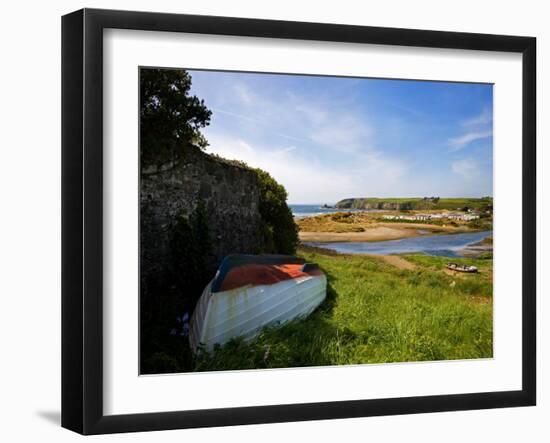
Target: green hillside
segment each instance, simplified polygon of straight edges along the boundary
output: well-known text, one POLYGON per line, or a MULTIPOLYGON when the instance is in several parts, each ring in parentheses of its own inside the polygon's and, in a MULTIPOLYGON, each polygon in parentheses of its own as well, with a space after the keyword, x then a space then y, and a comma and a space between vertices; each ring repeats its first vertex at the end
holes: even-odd
POLYGON ((335 207, 339 209, 371 209, 394 210, 455 210, 467 208, 482 210, 492 209, 493 201, 493 197, 473 198, 451 198, 426 197, 422 198, 352 198, 344 199, 336 203, 335 207))

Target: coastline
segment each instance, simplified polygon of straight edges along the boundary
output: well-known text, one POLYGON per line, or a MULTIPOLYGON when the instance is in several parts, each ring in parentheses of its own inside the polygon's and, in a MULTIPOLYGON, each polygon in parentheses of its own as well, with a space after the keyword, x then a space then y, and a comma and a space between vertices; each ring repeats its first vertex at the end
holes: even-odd
POLYGON ((430 255, 442 255, 452 257, 487 258, 492 255, 492 221, 479 222, 479 216, 475 220, 457 218, 457 214, 453 214, 455 218, 426 220, 426 214, 415 212, 405 212, 419 219, 397 220, 385 220, 384 215, 361 212, 340 212, 336 213, 295 218, 299 239, 302 245, 315 246, 336 251, 340 254, 354 254, 387 256, 418 251, 424 251, 430 255))

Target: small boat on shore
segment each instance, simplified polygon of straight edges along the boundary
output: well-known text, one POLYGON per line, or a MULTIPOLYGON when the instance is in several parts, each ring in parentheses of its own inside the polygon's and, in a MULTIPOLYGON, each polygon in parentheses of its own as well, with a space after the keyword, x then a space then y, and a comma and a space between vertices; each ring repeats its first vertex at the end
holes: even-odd
POLYGON ((459 272, 475 273, 478 272, 478 268, 474 266, 468 265, 462 265, 455 263, 448 263, 447 266, 448 269, 459 272))
POLYGON ((316 264, 307 263, 302 259, 290 256, 278 255, 229 255, 222 262, 214 278, 206 287, 197 304, 190 323, 190 345, 194 352, 200 348, 210 352, 216 344, 223 344, 235 337, 250 339, 258 335, 264 327, 283 324, 291 320, 309 315, 326 297, 326 277, 316 264))

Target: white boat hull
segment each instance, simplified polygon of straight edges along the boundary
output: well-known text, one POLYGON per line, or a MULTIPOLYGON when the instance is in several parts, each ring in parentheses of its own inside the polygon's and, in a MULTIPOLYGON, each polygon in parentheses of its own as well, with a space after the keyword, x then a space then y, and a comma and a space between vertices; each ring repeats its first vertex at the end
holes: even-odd
POLYGON ((191 321, 190 338, 190 343, 193 350, 200 348, 210 352, 216 344, 223 344, 235 337, 250 339, 256 336, 267 326, 281 325, 291 320, 309 315, 326 298, 326 278, 325 274, 304 276, 267 285, 250 285, 221 292, 211 293, 212 281, 205 289, 197 305, 191 321))

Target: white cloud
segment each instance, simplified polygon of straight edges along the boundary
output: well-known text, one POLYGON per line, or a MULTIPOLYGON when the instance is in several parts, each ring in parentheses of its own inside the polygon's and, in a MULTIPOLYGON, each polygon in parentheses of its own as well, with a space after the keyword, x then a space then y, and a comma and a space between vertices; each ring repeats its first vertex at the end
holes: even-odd
POLYGON ((250 88, 247 84, 239 82, 230 86, 235 100, 213 111, 235 118, 235 125, 229 130, 218 130, 214 125, 207 129, 205 134, 210 143, 209 151, 226 158, 241 160, 254 167, 259 167, 269 172, 288 190, 290 203, 333 203, 344 198, 374 196, 388 197, 393 196, 432 195, 434 186, 442 194, 441 183, 430 183, 414 174, 409 159, 389 154, 377 143, 377 135, 372 126, 368 114, 354 105, 349 99, 320 94, 312 96, 302 92, 280 93, 273 97, 268 91, 250 88))
POLYGON ((468 146, 471 142, 493 136, 492 125, 492 113, 488 108, 484 108, 480 114, 461 122, 461 126, 468 131, 457 137, 448 139, 448 142, 451 152, 458 151, 468 146))
MULTIPOLYGON (((392 119, 383 127, 402 136, 390 137, 375 125, 381 116, 368 113, 347 89, 345 95, 333 90, 314 90, 293 88, 286 84, 260 84, 230 77, 222 85, 214 81, 215 87, 206 88, 209 107, 214 111, 214 123, 203 131, 210 143, 209 151, 226 158, 241 160, 252 166, 259 167, 271 173, 287 189, 291 203, 332 203, 343 198, 366 196, 394 197, 398 196, 439 195, 446 196, 475 195, 490 186, 490 176, 479 173, 483 166, 471 161, 456 160, 451 167, 449 153, 462 150, 475 140, 486 139, 492 135, 490 106, 468 120, 456 121, 457 136, 447 138, 445 147, 448 152, 443 153, 437 164, 446 163, 447 167, 436 166, 431 171, 426 158, 415 158, 415 146, 406 147, 408 127, 392 119), (225 116, 217 121, 215 115, 225 116), (402 142, 396 146, 396 139, 402 142), (386 146, 384 140, 392 144, 386 146)), ((401 109, 399 115, 406 113, 418 115, 418 110, 401 109)))
MULTIPOLYGON (((295 105, 294 109, 300 113, 304 115, 309 122, 317 125, 322 124, 327 120, 328 114, 325 109, 319 106, 308 104, 300 103, 295 105)), ((298 101, 296 95, 290 95, 291 99, 294 101, 298 101)))
POLYGON ((243 103, 247 105, 252 104, 258 99, 253 92, 243 83, 238 82, 234 84, 233 89, 236 95, 243 103))
POLYGON ((239 139, 210 135, 209 139, 210 143, 209 151, 228 159, 234 159, 243 161, 252 167, 258 167, 267 171, 279 182, 285 186, 292 202, 305 203, 321 203, 320 199, 327 202, 336 201, 351 193, 353 188, 352 184, 353 180, 349 174, 344 174, 324 168, 313 158, 305 160, 295 156, 295 146, 282 146, 274 149, 260 148, 253 148, 250 144, 239 139))
POLYGON ((463 121, 461 126, 474 126, 487 125, 491 123, 493 119, 493 118, 492 114, 488 108, 484 108, 482 112, 479 115, 463 121))
POLYGON ((466 179, 473 179, 479 177, 481 173, 479 165, 475 160, 469 158, 453 161, 451 167, 452 171, 456 174, 460 175, 466 179))
POLYGON ((368 150, 372 149, 372 131, 368 123, 368 116, 363 113, 357 113, 346 103, 336 103, 331 99, 324 100, 318 97, 314 103, 306 97, 299 97, 292 93, 290 97, 290 102, 282 105, 295 110, 305 118, 307 125, 302 124, 308 133, 306 137, 317 144, 338 152, 350 153, 368 150))
POLYGON ((214 108, 215 112, 223 113, 263 127, 265 131, 277 136, 298 142, 311 141, 319 145, 337 152, 349 153, 369 150, 373 150, 371 138, 373 132, 368 124, 368 117, 364 113, 358 114, 352 110, 347 102, 335 102, 333 97, 317 97, 301 96, 295 93, 291 93, 273 98, 252 90, 243 83, 237 83, 232 87, 236 91, 243 109, 238 112, 214 108))
POLYGON ((451 148, 451 152, 460 150, 466 147, 470 143, 476 140, 487 138, 492 136, 492 130, 483 130, 481 131, 474 131, 468 132, 458 137, 449 139, 448 142, 451 148))
POLYGON ((404 178, 409 171, 409 168, 405 162, 394 158, 389 158, 379 151, 367 151, 357 155, 358 165, 357 163, 358 169, 353 173, 360 174, 368 174, 372 177, 383 180, 390 188, 392 184, 399 183, 399 181, 404 178))
POLYGON ((317 143, 337 151, 349 153, 354 151, 370 149, 370 139, 371 132, 367 126, 366 123, 351 115, 340 115, 333 118, 329 119, 323 124, 311 130, 310 139, 317 143))
POLYGON ((400 180, 406 169, 404 164, 400 161, 387 159, 379 153, 364 153, 358 157, 352 168, 334 165, 324 165, 311 153, 306 157, 300 156, 299 149, 292 145, 272 147, 260 146, 253 146, 241 139, 212 134, 208 136, 210 143, 208 151, 229 159, 235 159, 243 161, 252 167, 258 167, 267 171, 279 182, 286 187, 290 203, 333 203, 344 198, 374 195, 388 195, 399 186, 403 185, 400 180))
POLYGON ((302 142, 306 140, 290 135, 282 133, 271 129, 269 124, 262 120, 257 118, 251 117, 247 115, 242 114, 228 111, 217 108, 211 108, 215 113, 219 113, 227 115, 256 125, 260 125, 265 128, 267 132, 269 132, 274 135, 287 139, 302 142))

